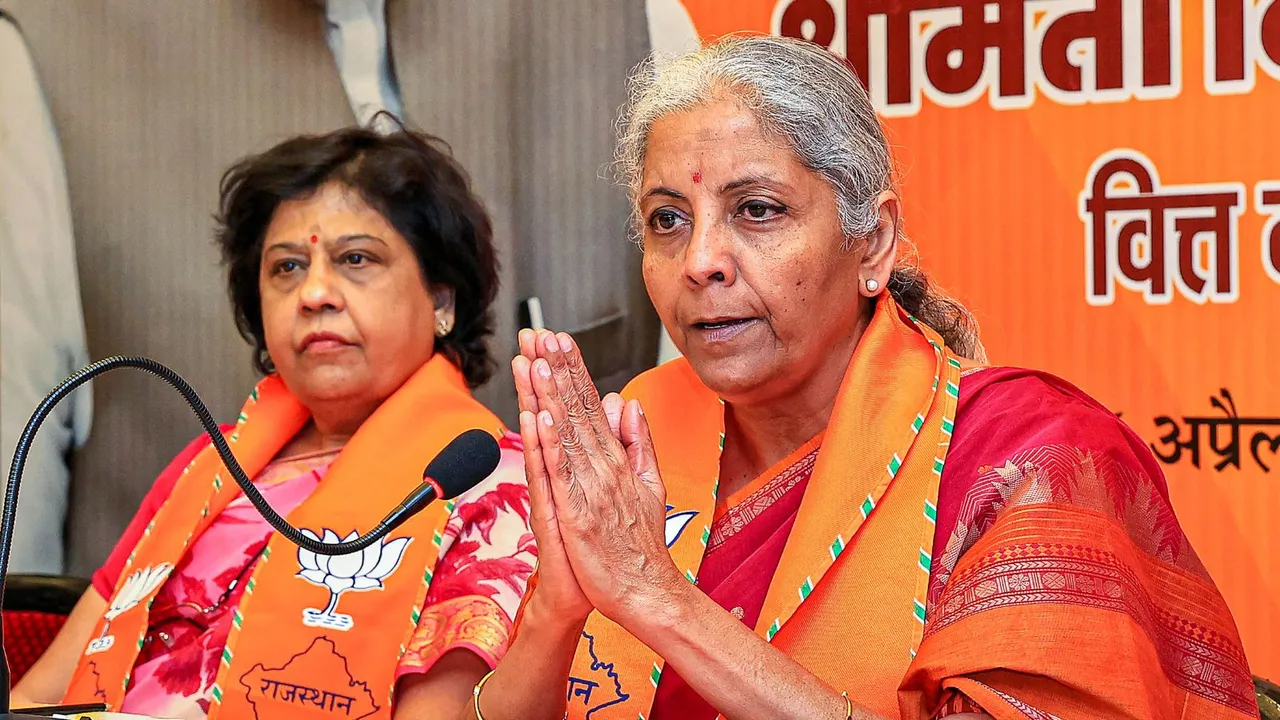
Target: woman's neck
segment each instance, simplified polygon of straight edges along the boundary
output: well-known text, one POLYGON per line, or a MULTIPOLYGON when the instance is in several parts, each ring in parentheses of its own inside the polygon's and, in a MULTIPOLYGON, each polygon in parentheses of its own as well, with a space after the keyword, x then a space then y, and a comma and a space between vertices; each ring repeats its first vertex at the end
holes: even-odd
POLYGON ((295 436, 281 452, 279 456, 288 456, 331 451, 343 448, 367 418, 372 414, 373 408, 351 407, 326 407, 312 408, 312 419, 295 436))
POLYGON ((832 402, 825 407, 800 406, 794 402, 785 405, 740 407, 727 405, 725 416, 725 448, 721 455, 719 496, 727 497, 794 452, 797 448, 820 434, 827 426, 834 403, 833 394, 832 402))
POLYGON ((800 385, 790 387, 767 401, 751 403, 727 403, 725 414, 725 446, 721 456, 720 496, 727 497, 793 453, 797 448, 821 434, 829 423, 838 393, 860 337, 868 321, 862 320, 840 350, 827 353, 821 364, 810 373, 800 385))

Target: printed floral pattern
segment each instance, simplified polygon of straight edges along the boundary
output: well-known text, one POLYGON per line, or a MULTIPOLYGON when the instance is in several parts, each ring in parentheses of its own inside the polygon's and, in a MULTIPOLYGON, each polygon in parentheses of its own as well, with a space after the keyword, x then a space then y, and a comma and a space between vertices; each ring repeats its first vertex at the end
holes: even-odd
POLYGON ((495 473, 459 500, 446 527, 439 561, 426 600, 426 609, 399 667, 398 675, 426 671, 446 650, 467 646, 493 667, 506 650, 512 623, 538 555, 528 521, 530 507, 519 437, 510 434, 500 442, 504 458, 495 473))
MULTIPOLYGON (((491 665, 505 652, 512 621, 537 556, 528 524, 529 502, 518 435, 501 439, 502 459, 495 474, 458 500, 441 542, 441 553, 418 629, 398 667, 398 675, 426 672, 443 653, 458 646, 470 649, 491 665)), ((185 720, 202 720, 207 716, 210 692, 243 587, 236 587, 220 605, 218 601, 264 547, 271 529, 243 497, 232 502, 205 532, 158 592, 152 611, 150 638, 138 657, 122 710, 126 712, 185 720), (243 553, 227 552, 228 547, 246 548, 243 553)), ((285 515, 303 501, 318 485, 336 452, 275 461, 254 480, 273 507, 285 515)), ((380 562, 364 574, 364 556, 351 574, 338 558, 330 559, 323 574, 318 558, 311 581, 343 588, 348 574, 354 590, 372 583, 380 562)), ((379 552, 381 561, 398 554, 399 547, 379 552)))

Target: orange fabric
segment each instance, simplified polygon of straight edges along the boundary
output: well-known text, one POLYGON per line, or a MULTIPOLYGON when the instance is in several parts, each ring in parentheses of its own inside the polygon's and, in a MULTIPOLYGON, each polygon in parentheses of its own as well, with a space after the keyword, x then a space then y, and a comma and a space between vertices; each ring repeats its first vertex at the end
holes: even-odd
MULTIPOLYGON (((417 623, 439 550, 440 533, 448 517, 449 504, 436 502, 382 541, 383 555, 344 557, 341 562, 360 564, 365 585, 336 591, 304 578, 298 549, 276 533, 247 583, 222 660, 208 717, 327 717, 335 708, 354 717, 389 718, 397 662, 417 623)), ((501 421, 471 397, 459 370, 439 354, 425 364, 363 424, 335 460, 318 489, 287 517, 290 523, 320 536, 329 531, 340 536, 369 529, 419 483, 424 465, 460 432, 478 427, 501 436, 501 421)), ((71 681, 66 702, 99 701, 119 709, 148 621, 150 600, 193 541, 240 491, 213 448, 209 447, 196 456, 136 546, 71 681)), ((258 383, 227 439, 248 476, 257 475, 309 420, 309 413, 274 374, 258 383)))
POLYGON ((1280 575, 1272 569, 1280 555, 1280 481, 1280 411, 1280 144, 1273 129, 1280 100, 1280 3, 1273 0, 1046 0, 669 0, 647 3, 650 35, 668 52, 737 31, 813 39, 850 63, 869 94, 891 142, 910 233, 935 282, 954 291, 982 318, 983 342, 993 358, 1066 377, 1122 417, 1160 454, 1174 510, 1237 620, 1253 669, 1258 675, 1280 679, 1280 575))
POLYGON ((468 595, 451 599, 428 607, 424 612, 400 665, 400 675, 410 670, 429 668, 447 652, 460 648, 468 648, 493 668, 505 653, 510 641, 510 621, 502 607, 491 598, 478 595, 468 595))
MULTIPOLYGON (((1177 526, 1153 460, 1139 441, 1104 409, 1061 382, 1030 383, 1016 372, 988 370, 965 376, 970 388, 985 388, 979 411, 970 406, 962 432, 967 439, 950 453, 960 376, 974 366, 938 349, 933 368, 927 360, 934 334, 915 325, 885 298, 851 363, 756 631, 814 674, 878 715, 923 720, 979 707, 997 718, 1248 718, 1254 710, 1246 661, 1230 614, 1177 526), (951 530, 936 538, 934 522, 920 522, 937 508, 938 475, 947 466, 951 530), (856 507, 874 506, 865 523, 856 507), (905 423, 919 432, 909 432, 892 437, 905 423), (899 612, 917 602, 918 615, 899 612), (927 595, 929 625, 922 625, 927 595)), ((714 504, 724 410, 683 360, 646 373, 623 392, 645 403, 672 514, 699 513, 672 548, 673 559, 695 579, 707 533, 694 533, 714 504)), ((567 697, 569 718, 647 718, 663 662, 620 628, 594 613, 587 624, 570 673, 567 697)))
MULTIPOLYGON (((874 711, 895 715, 901 674, 922 633, 923 607, 934 528, 932 513, 955 410, 960 364, 946 351, 936 334, 904 315, 887 295, 883 297, 847 371, 807 489, 755 631, 836 688, 847 690, 874 711)), ((622 394, 644 403, 672 513, 698 513, 670 550, 676 563, 692 581, 696 577, 716 505, 720 450, 723 444, 723 404, 700 381, 682 358, 640 375, 622 394)), ((588 621, 572 667, 568 691, 569 718, 634 718, 648 714, 661 670, 661 659, 619 626, 594 612, 588 621)))
POLYGON ((996 718, 1096 717, 1159 720, 1256 717, 1247 667, 1232 617, 1208 578, 1139 550, 1112 514, 1093 510, 1091 498, 1073 497, 1073 504, 1043 501, 1048 493, 1085 493, 1108 485, 1088 475, 1096 465, 1086 454, 1071 472, 1083 480, 1070 486, 1046 472, 1032 471, 1014 483, 1008 511, 960 559, 931 615, 929 630, 902 688, 903 717, 928 717, 947 688, 965 694, 996 718))

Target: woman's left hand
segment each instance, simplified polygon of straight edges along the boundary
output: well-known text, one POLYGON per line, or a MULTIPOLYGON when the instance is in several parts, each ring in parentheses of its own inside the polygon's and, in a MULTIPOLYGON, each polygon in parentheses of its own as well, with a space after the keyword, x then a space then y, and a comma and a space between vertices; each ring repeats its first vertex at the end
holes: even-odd
MULTIPOLYGON (((748 718, 799 717, 843 717, 847 702, 808 670, 765 641, 686 580, 672 560, 665 539, 666 499, 647 422, 637 401, 628 401, 613 428, 603 405, 571 337, 539 332, 531 374, 538 405, 536 438, 545 460, 560 538, 580 588, 597 610, 622 626, 664 658, 703 697, 725 716, 748 718)), ((855 717, 877 717, 855 705, 855 717)))
POLYGON ((648 426, 638 401, 627 401, 616 426, 612 426, 576 345, 568 335, 540 331, 531 373, 538 402, 537 433, 551 482, 560 534, 580 586, 597 610, 621 623, 630 613, 645 612, 684 580, 671 559, 665 540, 665 490, 659 474, 648 426))

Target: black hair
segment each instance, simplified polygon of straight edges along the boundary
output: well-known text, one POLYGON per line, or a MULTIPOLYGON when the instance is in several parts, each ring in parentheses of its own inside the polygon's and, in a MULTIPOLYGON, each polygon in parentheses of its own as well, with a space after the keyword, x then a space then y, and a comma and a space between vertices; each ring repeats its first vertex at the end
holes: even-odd
MULTIPOLYGON (((479 198, 472 192, 467 174, 440 138, 410 130, 396 119, 396 130, 386 134, 362 127, 349 127, 325 134, 293 137, 262 153, 242 159, 226 171, 221 180, 217 240, 227 272, 228 288, 240 334, 253 346, 255 367, 265 374, 274 370, 265 345, 259 282, 264 236, 280 203, 308 196, 333 180, 357 192, 368 205, 380 213, 411 244, 426 282, 454 290, 456 319, 451 332, 435 341, 438 349, 461 370, 470 388, 482 385, 494 372, 485 339, 493 333, 491 306, 498 290, 498 263, 492 241, 492 224, 479 198)), ((434 316, 421 319, 434 325, 434 316)))

